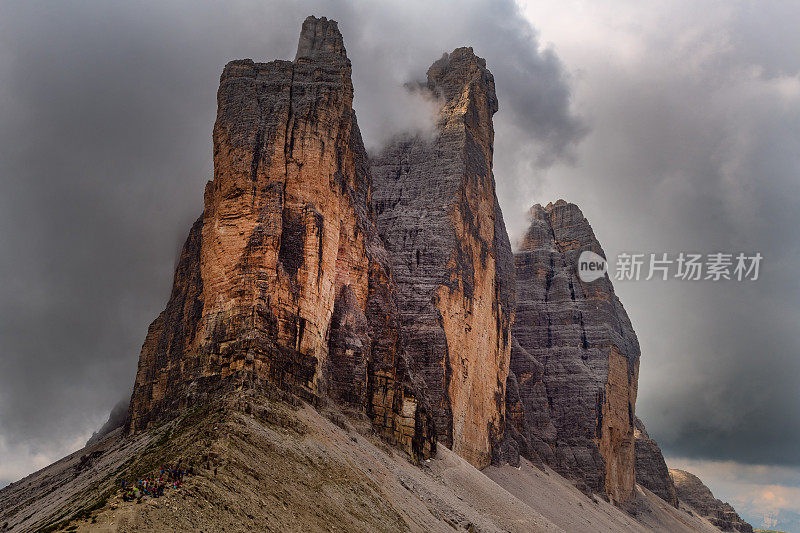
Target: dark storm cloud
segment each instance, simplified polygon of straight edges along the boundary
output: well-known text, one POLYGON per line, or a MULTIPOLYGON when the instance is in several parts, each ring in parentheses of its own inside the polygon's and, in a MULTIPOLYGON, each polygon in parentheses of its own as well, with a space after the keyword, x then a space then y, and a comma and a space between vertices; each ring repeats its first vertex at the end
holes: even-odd
POLYGON ((514 146, 525 147, 540 167, 570 156, 585 130, 570 110, 569 81, 553 52, 539 49, 535 32, 520 16, 514 2, 422 2, 377 4, 261 2, 206 3, 116 2, 47 3, 25 1, 0 4, 0 277, 0 486, 73 450, 104 421, 111 407, 130 391, 147 325, 164 306, 180 244, 202 208, 203 186, 212 175, 210 138, 219 73, 228 60, 245 57, 263 60, 293 57, 301 20, 311 13, 338 19, 353 63, 357 113, 368 145, 373 149, 397 130, 424 127, 430 112, 414 108, 401 86, 404 81, 423 78, 427 66, 444 52, 463 45, 473 45, 495 74, 502 109, 497 118, 514 131, 514 146))
MULTIPOLYGON (((800 163, 796 147, 800 141, 800 96, 797 63, 781 74, 769 74, 737 53, 739 47, 752 50, 755 43, 733 42, 711 60, 678 75, 651 92, 657 97, 636 104, 642 119, 639 140, 648 136, 660 158, 647 157, 648 175, 630 176, 630 183, 617 183, 623 188, 639 189, 638 204, 643 208, 640 230, 648 232, 635 245, 646 250, 759 251, 766 257, 761 278, 756 284, 712 284, 699 287, 672 287, 674 299, 661 287, 638 285, 627 288, 643 313, 651 313, 657 321, 648 326, 653 352, 662 359, 644 371, 643 385, 655 388, 657 393, 643 395, 642 411, 662 413, 655 421, 666 449, 678 455, 800 465, 800 396, 796 381, 800 375, 800 343, 794 332, 798 321, 800 247, 796 230, 800 222, 800 184, 796 178, 800 163), (643 131, 648 117, 660 127, 658 132, 643 131), (665 101, 668 110, 658 112, 665 101), (663 301, 659 307, 647 302, 663 301)), ((640 313, 639 323, 652 319, 640 313)))

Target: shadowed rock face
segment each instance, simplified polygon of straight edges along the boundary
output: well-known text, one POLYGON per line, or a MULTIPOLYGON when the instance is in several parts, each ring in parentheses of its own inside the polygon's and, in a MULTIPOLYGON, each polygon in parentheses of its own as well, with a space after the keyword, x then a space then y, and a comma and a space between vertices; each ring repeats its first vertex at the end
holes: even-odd
POLYGON ((517 284, 517 306, 514 326, 508 392, 508 436, 513 437, 522 455, 537 463, 549 464, 562 474, 578 481, 583 490, 606 494, 613 502, 624 502, 633 496, 635 485, 634 462, 634 417, 640 349, 630 322, 607 277, 586 284, 577 277, 576 264, 581 252, 587 250, 606 256, 578 206, 560 200, 545 207, 536 204, 529 212, 531 224, 515 256, 517 284))
POLYGON ((676 469, 670 469, 669 473, 675 486, 680 502, 694 509, 697 513, 706 518, 715 526, 724 531, 734 531, 748 533, 752 533, 753 529, 751 525, 740 518, 731 505, 715 498, 709 488, 703 484, 699 478, 688 472, 676 469))
POLYGON ((635 460, 636 482, 645 487, 664 500, 678 509, 679 503, 676 488, 670 476, 669 471, 661 451, 656 441, 650 438, 642 421, 637 417, 635 421, 635 460))
POLYGON ((514 276, 511 250, 496 195, 492 170, 493 136, 492 116, 498 109, 493 77, 471 48, 459 48, 434 63, 427 72, 427 82, 417 87, 442 101, 435 137, 430 140, 421 136, 397 139, 371 161, 375 185, 372 199, 379 231, 389 252, 398 289, 398 302, 409 355, 426 384, 440 440, 477 467, 488 465, 503 426, 505 386, 510 355, 509 331, 514 309, 514 276))
POLYGON ((435 446, 434 427, 425 407, 423 382, 414 382, 405 356, 388 256, 379 239, 370 210, 371 175, 352 105, 351 68, 336 21, 311 17, 304 22, 295 60, 260 63, 241 59, 227 64, 220 79, 217 119, 213 129, 214 179, 206 185, 204 212, 192 229, 184 247, 167 307, 150 327, 142 351, 126 428, 132 431, 146 427, 149 422, 191 404, 229 376, 273 382, 312 400, 325 393, 366 411, 380 434, 416 456, 427 457, 435 446))

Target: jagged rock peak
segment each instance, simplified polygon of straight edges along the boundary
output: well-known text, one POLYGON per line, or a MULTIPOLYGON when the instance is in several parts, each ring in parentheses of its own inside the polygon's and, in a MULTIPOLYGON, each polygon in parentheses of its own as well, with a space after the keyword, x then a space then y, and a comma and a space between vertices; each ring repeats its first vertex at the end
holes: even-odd
POLYGON ((133 433, 210 395, 222 381, 267 382, 314 402, 327 396, 365 412, 380 435, 418 458, 427 457, 435 450, 435 433, 421 384, 410 369, 402 339, 389 260, 370 214, 369 193, 372 179, 354 111, 351 69, 336 22, 310 17, 304 22, 296 60, 256 63, 251 60, 231 61, 224 69, 217 96, 218 110, 213 132, 214 178, 206 185, 204 211, 192 229, 177 269, 172 294, 164 312, 152 323, 142 350, 126 428, 133 433))
POLYGON ((496 194, 492 171, 493 141, 492 115, 497 109, 494 80, 484 63, 470 48, 459 48, 433 63, 422 86, 442 101, 434 139, 420 136, 397 139, 371 160, 374 185, 372 200, 379 231, 389 251, 398 288, 398 303, 413 363, 426 382, 440 440, 477 467, 484 467, 492 460, 503 426, 505 386, 510 355, 509 332, 514 310, 513 257, 496 194))
POLYGON ((696 512, 707 519, 716 527, 723 531, 729 532, 752 533, 754 528, 742 519, 731 505, 714 497, 710 489, 695 475, 679 469, 670 469, 669 473, 674 483, 680 502, 690 507, 696 512))
POLYGON ((330 20, 325 17, 318 18, 313 16, 308 16, 303 23, 301 33, 299 40, 295 59, 302 57, 313 57, 317 55, 326 53, 335 54, 346 57, 346 52, 343 41, 343 37, 338 28, 338 23, 334 20, 330 20))
POLYGON ((445 54, 431 65, 427 72, 427 88, 444 101, 440 116, 440 127, 444 127, 457 121, 469 129, 473 137, 485 151, 492 152, 494 132, 491 117, 499 108, 495 90, 494 77, 486 67, 486 60, 476 55, 471 47, 462 47, 445 54))
POLYGON ((529 226, 518 247, 520 251, 536 250, 544 245, 552 244, 563 250, 574 247, 578 242, 586 244, 589 249, 605 257, 604 253, 581 209, 575 204, 560 199, 554 203, 550 202, 544 207, 540 204, 534 204, 528 211, 529 226), (577 233, 569 239, 560 239, 553 234, 556 228, 563 232, 567 229, 577 233))
POLYGON ((471 47, 456 48, 451 54, 444 53, 442 57, 431 65, 427 72, 429 87, 441 90, 447 100, 451 100, 466 88, 480 86, 486 93, 487 98, 484 103, 488 105, 489 111, 493 114, 499 109, 495 91, 494 75, 486 68, 486 60, 476 55, 471 47))
POLYGON ((548 464, 564 475, 576 480, 583 490, 607 495, 610 500, 621 503, 631 499, 635 492, 634 417, 640 348, 630 322, 607 276, 586 284, 577 275, 576 266, 580 253, 586 250, 605 255, 588 222, 576 205, 560 200, 547 206, 535 205, 529 210, 530 226, 514 256, 517 282, 517 307, 512 332, 513 339, 507 401, 507 410, 515 415, 508 418, 507 432, 516 440, 521 454, 533 461, 548 464))
POLYGON ((634 433, 635 441, 635 462, 636 480, 638 484, 648 489, 674 507, 678 508, 679 504, 678 495, 662 453, 656 441, 650 438, 642 421, 636 416, 634 433))

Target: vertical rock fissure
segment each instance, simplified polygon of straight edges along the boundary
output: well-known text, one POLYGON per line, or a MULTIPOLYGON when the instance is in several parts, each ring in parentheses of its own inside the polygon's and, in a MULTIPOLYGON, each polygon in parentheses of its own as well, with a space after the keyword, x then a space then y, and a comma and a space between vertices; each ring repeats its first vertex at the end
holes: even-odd
MULTIPOLYGON (((289 163, 293 153, 293 131, 294 105, 293 101, 294 91, 295 70, 293 64, 290 69, 291 75, 290 73, 288 102, 287 119, 284 132, 284 179, 288 181, 289 173, 289 163)), ((284 190, 284 199, 285 197, 285 188, 284 190)))

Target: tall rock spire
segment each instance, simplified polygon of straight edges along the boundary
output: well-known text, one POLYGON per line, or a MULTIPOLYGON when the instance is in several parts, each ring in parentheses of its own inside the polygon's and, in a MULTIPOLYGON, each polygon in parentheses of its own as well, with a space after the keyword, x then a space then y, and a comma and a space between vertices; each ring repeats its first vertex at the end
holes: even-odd
POLYGON ((624 502, 633 496, 635 487, 634 423, 640 349, 630 322, 607 276, 586 284, 576 275, 579 254, 586 250, 605 255, 588 222, 576 205, 560 201, 543 207, 536 204, 529 212, 530 226, 515 256, 518 301, 513 329, 514 346, 512 353, 508 403, 515 416, 509 418, 508 433, 516 437, 521 454, 535 461, 550 464, 563 475, 577 480, 586 491, 606 493, 613 502, 624 502))
POLYGON ((502 432, 505 405, 503 401, 510 354, 509 331, 514 311, 513 258, 496 194, 492 170, 493 136, 492 116, 498 109, 493 76, 471 48, 460 48, 434 62, 427 74, 427 81, 419 87, 442 101, 435 139, 399 137, 372 161, 375 184, 373 202, 379 230, 391 257, 399 295, 398 302, 409 353, 415 369, 425 378, 440 440, 479 468, 490 463, 494 444, 502 432))
POLYGON ((370 211, 371 180, 366 154, 352 107, 351 68, 335 21, 310 17, 304 22, 296 60, 265 63, 242 60, 230 62, 222 73, 218 95, 218 110, 213 132, 214 179, 206 185, 204 213, 192 229, 183 251, 168 306, 150 327, 142 352, 127 424, 129 430, 141 429, 153 420, 180 409, 224 382, 262 380, 287 388, 311 401, 325 393, 359 407, 369 415, 378 433, 418 457, 428 456, 435 445, 434 428, 426 409, 422 384, 414 381, 404 352, 388 256, 379 238, 370 211))

